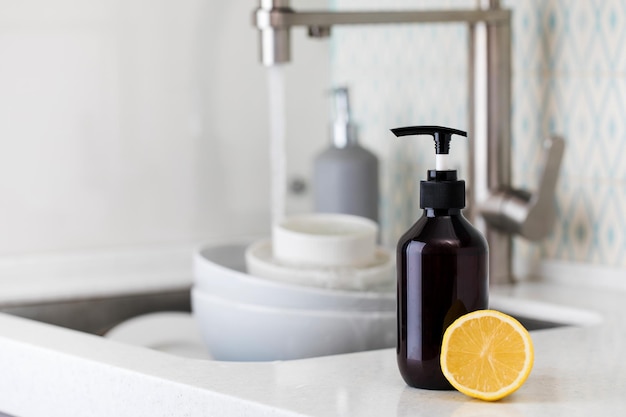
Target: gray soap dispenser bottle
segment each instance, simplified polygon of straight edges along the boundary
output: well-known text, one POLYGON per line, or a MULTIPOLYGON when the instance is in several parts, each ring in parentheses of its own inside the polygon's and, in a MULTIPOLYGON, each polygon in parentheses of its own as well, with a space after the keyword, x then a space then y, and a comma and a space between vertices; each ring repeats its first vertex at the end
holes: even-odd
POLYGON ((378 222, 379 175, 378 160, 373 153, 361 146, 358 142, 356 129, 351 120, 348 89, 344 87, 339 87, 332 90, 334 105, 334 121, 332 127, 332 144, 315 158, 314 166, 313 190, 315 211, 320 212, 353 214, 369 218, 378 222))

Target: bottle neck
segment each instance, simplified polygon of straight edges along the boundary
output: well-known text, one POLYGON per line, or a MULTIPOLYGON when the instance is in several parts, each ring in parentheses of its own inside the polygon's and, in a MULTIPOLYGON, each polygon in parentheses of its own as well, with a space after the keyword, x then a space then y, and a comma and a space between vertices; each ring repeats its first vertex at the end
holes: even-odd
POLYGON ((439 209, 428 208, 424 208, 424 215, 427 217, 451 216, 454 216, 461 215, 461 209, 457 208, 439 209))
POLYGON ((337 148, 341 149, 354 146, 358 144, 357 134, 354 125, 348 122, 335 122, 333 125, 332 140, 332 144, 337 148))

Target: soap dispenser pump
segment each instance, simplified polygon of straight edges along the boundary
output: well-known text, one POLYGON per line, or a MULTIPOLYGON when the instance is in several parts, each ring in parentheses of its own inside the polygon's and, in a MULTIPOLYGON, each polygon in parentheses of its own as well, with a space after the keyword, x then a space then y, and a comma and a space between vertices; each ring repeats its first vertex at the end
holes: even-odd
POLYGON ((356 127, 353 122, 350 108, 348 87, 338 87, 331 90, 334 104, 334 120, 332 124, 332 138, 330 146, 317 155, 314 162, 313 190, 315 211, 319 212, 352 214, 365 217, 378 222, 379 174, 378 158, 371 152, 359 144, 356 127))
POLYGON ((420 206, 423 210, 422 216, 400 239, 397 246, 397 316, 398 324, 397 359, 400 372, 406 383, 413 387, 431 389, 452 389, 441 370, 440 363, 441 344, 444 332, 455 319, 468 312, 488 308, 488 249, 486 241, 479 231, 473 227, 461 212, 465 205, 465 182, 458 179, 457 171, 448 169, 451 135, 467 136, 467 132, 438 126, 411 126, 391 130, 396 136, 417 135, 429 135, 434 137, 436 154, 436 169, 428 171, 427 180, 420 182, 420 206))

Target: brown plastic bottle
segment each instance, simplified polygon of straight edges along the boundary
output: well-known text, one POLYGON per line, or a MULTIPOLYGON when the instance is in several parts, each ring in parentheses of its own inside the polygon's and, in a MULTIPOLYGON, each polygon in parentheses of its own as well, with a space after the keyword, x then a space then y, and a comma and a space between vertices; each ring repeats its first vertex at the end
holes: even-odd
MULTIPOLYGON (((421 181, 421 206, 424 210, 422 217, 400 238, 397 248, 397 333, 397 359, 400 372, 406 383, 413 387, 431 389, 451 389, 440 368, 441 342, 446 329, 455 319, 468 312, 488 308, 488 250, 486 240, 462 215, 461 210, 465 205, 465 188, 464 181, 457 180, 456 170, 429 170, 428 181, 421 181)), ((437 143, 450 140, 451 134, 466 134, 460 131, 439 127, 424 126, 393 130, 397 136, 412 134, 433 134, 437 143)), ((447 153, 449 145, 443 148, 447 153)), ((438 153, 442 150, 437 146, 438 153)))

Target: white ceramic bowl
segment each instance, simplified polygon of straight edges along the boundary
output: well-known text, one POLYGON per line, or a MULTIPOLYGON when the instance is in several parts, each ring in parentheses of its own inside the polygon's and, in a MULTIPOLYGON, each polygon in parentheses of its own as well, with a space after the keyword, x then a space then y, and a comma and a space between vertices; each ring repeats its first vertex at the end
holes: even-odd
POLYGON ((288 264, 286 265, 274 258, 272 248, 272 241, 265 239, 254 243, 247 248, 245 255, 247 271, 254 276, 276 281, 305 286, 344 290, 361 291, 385 286, 389 287, 393 283, 395 270, 395 259, 390 252, 382 248, 378 248, 369 263, 361 266, 321 267, 305 266, 295 267, 288 264))
POLYGON ((358 216, 343 214, 320 213, 291 216, 274 225, 272 231, 272 240, 275 259, 284 264, 299 266, 321 266, 325 267, 346 266, 360 266, 369 264, 376 253, 376 242, 378 230, 378 225, 372 220, 358 216))
POLYGON ((240 301, 246 303, 294 309, 372 311, 395 311, 396 305, 395 282, 388 288, 382 288, 375 291, 352 291, 332 290, 301 286, 259 278, 246 273, 244 254, 251 241, 237 242, 206 245, 195 252, 193 260, 193 280, 196 288, 207 293, 240 301))
POLYGON ((208 360, 212 359, 208 353, 197 324, 191 314, 187 312, 171 311, 160 311, 136 316, 122 322, 108 331, 103 337, 126 344, 139 346, 183 357, 208 360))
POLYGON ((234 361, 264 361, 297 359, 383 348, 394 346, 396 341, 396 327, 395 312, 341 312, 288 309, 248 304, 208 294, 194 288, 191 293, 193 314, 198 324, 206 345, 212 357, 217 360, 234 361))

